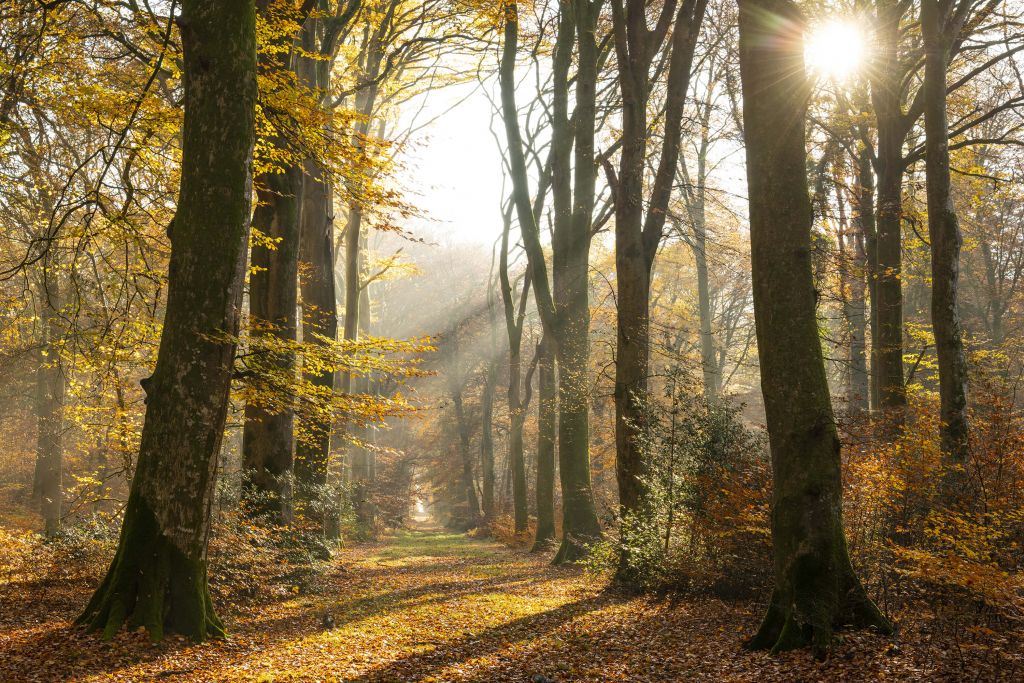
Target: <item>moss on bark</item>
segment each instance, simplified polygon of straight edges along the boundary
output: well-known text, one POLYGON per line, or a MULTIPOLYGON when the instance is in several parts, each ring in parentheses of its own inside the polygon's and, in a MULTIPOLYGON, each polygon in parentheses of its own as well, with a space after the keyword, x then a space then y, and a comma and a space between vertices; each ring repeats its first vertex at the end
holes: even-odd
POLYGON ((216 614, 209 594, 205 559, 191 559, 161 532, 155 516, 142 496, 136 492, 130 498, 125 514, 125 522, 118 548, 106 577, 76 622, 91 631, 102 631, 104 639, 111 639, 122 626, 145 629, 153 641, 161 641, 166 631, 183 634, 198 642, 213 637, 223 637, 225 633, 223 624, 216 614))

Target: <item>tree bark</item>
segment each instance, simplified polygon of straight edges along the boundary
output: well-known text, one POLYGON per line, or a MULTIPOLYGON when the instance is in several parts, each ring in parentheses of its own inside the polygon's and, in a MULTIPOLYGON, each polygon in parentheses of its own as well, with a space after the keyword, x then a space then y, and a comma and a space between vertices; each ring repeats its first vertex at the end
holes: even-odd
POLYGON ((766 617, 747 647, 777 651, 811 645, 820 656, 829 648, 835 626, 850 624, 890 629, 888 624, 866 594, 849 560, 841 514, 840 446, 833 416, 817 324, 811 253, 812 216, 806 171, 805 121, 809 90, 803 63, 803 16, 790 0, 740 0, 740 62, 744 107, 743 113, 749 195, 754 306, 762 386, 770 443, 774 486, 771 522, 775 561, 775 585, 766 617))
POLYGON ((589 445, 589 330, 588 269, 596 179, 594 144, 595 133, 597 65, 596 18, 603 0, 561 2, 553 61, 552 133, 552 182, 554 217, 553 254, 550 283, 537 223, 531 205, 515 97, 514 64, 518 34, 517 3, 506 2, 506 21, 500 85, 515 205, 529 262, 533 287, 543 328, 554 348, 558 362, 558 452, 563 499, 563 541, 553 561, 557 564, 576 561, 586 555, 586 545, 602 537, 592 491, 589 445), (577 54, 574 125, 569 122, 569 72, 575 46, 577 54))
POLYGON ((873 314, 877 330, 873 339, 874 353, 877 359, 876 378, 880 408, 890 413, 897 422, 901 421, 906 401, 903 367, 903 310, 901 280, 902 266, 902 186, 905 163, 902 149, 910 128, 900 105, 902 82, 898 51, 901 13, 896 4, 888 1, 880 4, 877 37, 878 59, 872 72, 871 95, 875 107, 878 140, 876 157, 877 189, 874 289, 873 314))
MULTIPOLYGON (((612 0, 612 15, 622 107, 622 140, 618 177, 614 180, 617 337, 615 361, 616 455, 620 513, 624 519, 632 515, 648 515, 647 405, 650 352, 650 290, 654 260, 661 240, 679 157, 683 105, 689 82, 693 53, 705 8, 704 0, 665 1, 654 29, 648 29, 648 4, 642 0, 612 0), (671 28, 672 34, 663 137, 657 171, 648 196, 644 197, 649 132, 647 111, 650 97, 652 63, 671 28)), ((631 584, 630 539, 622 538, 618 579, 631 584)))
POLYGON ((856 409, 865 410, 878 405, 878 397, 875 392, 876 356, 874 348, 877 330, 873 311, 876 299, 874 274, 877 270, 872 258, 875 239, 874 175, 871 163, 871 156, 866 147, 862 147, 857 158, 857 180, 853 196, 853 223, 855 231, 855 266, 851 291, 851 305, 854 311, 851 322, 852 332, 851 349, 852 385, 856 409), (872 350, 868 352, 866 342, 869 329, 872 340, 872 350), (870 300, 871 310, 866 302, 870 300))
MULTIPOLYGON (((302 165, 303 176, 300 212, 299 284, 302 306, 303 344, 323 345, 338 340, 338 312, 334 268, 335 260, 333 186, 322 165, 314 159, 306 159, 302 165)), ((304 437, 296 441, 295 474, 299 490, 321 487, 327 483, 330 461, 332 426, 330 417, 317 412, 306 417, 304 437)), ((320 39, 321 18, 308 18, 301 33, 301 46, 307 54, 320 54, 321 59, 299 56, 297 69, 301 82, 315 91, 321 107, 330 91, 330 66, 333 62, 333 43, 325 37, 326 46, 320 39)), ((317 372, 303 367, 304 380, 332 394, 335 388, 335 372, 317 372)), ((338 21, 348 21, 342 16, 338 21)))
POLYGON ((508 255, 511 226, 511 214, 506 212, 499 261, 499 286, 502 298, 509 352, 509 377, 507 395, 510 417, 509 446, 514 522, 515 533, 525 532, 528 527, 527 479, 524 452, 524 425, 529 401, 531 376, 528 372, 525 381, 522 375, 522 335, 530 287, 530 273, 524 276, 517 310, 510 279, 508 255), (526 401, 523 396, 525 384, 526 401))
POLYGON ((928 224, 931 247, 932 294, 931 309, 938 364, 940 404, 940 445, 948 470, 944 484, 946 498, 954 500, 961 494, 965 480, 963 468, 969 456, 969 424, 967 412, 967 385, 968 375, 958 301, 960 255, 963 239, 953 201, 950 174, 949 135, 946 104, 946 73, 949 63, 949 41, 947 23, 954 9, 950 0, 921 0, 921 23, 925 49, 924 106, 928 224))
POLYGON ((497 358, 491 358, 487 364, 485 383, 481 397, 481 436, 480 443, 482 494, 482 510, 485 521, 493 521, 495 514, 495 461, 493 431, 493 417, 494 399, 497 381, 497 358))
MULTIPOLYGON (((251 251, 251 264, 256 270, 250 276, 249 300, 251 336, 276 338, 284 344, 293 344, 297 338, 297 285, 300 232, 300 202, 302 187, 302 169, 290 163, 278 172, 264 174, 257 182, 259 202, 252 219, 254 227, 277 242, 273 249, 254 242, 251 251)), ((290 395, 273 397, 277 405, 267 406, 265 400, 246 404, 242 443, 243 465, 258 511, 274 512, 285 523, 292 518, 291 482, 294 452, 294 412, 290 395)), ((296 364, 295 353, 274 351, 270 364, 282 380, 294 375, 296 364)), ((289 389, 275 381, 268 390, 281 392, 289 389)), ((287 144, 278 138, 276 145, 281 146, 287 144)))
POLYGON ((555 512, 554 508, 555 462, 557 419, 557 396, 555 357, 550 341, 544 336, 538 347, 538 414, 536 500, 537 524, 533 552, 546 550, 555 540, 555 512))
POLYGON ((37 434, 36 463, 33 486, 33 494, 38 503, 44 526, 44 535, 48 538, 54 537, 60 530, 61 522, 63 490, 62 482, 63 460, 64 409, 67 383, 60 357, 60 345, 61 331, 59 313, 61 302, 58 289, 47 272, 44 276, 44 284, 40 305, 40 329, 42 337, 36 373, 36 400, 37 434))
POLYGON ((476 485, 471 448, 471 429, 465 414, 461 386, 456 386, 453 390, 452 395, 459 441, 459 446, 463 469, 463 485, 467 507, 467 515, 464 522, 467 529, 477 528, 481 520, 481 509, 476 489, 476 485))
POLYGON ((167 308, 155 372, 146 382, 147 410, 138 460, 115 557, 107 574, 77 622, 112 637, 122 624, 145 627, 155 641, 169 630, 198 640, 223 635, 223 626, 213 609, 207 583, 207 551, 218 458, 224 428, 239 322, 251 207, 251 169, 256 91, 255 7, 252 0, 183 1, 180 20, 184 60, 185 113, 179 202, 172 226, 167 308))

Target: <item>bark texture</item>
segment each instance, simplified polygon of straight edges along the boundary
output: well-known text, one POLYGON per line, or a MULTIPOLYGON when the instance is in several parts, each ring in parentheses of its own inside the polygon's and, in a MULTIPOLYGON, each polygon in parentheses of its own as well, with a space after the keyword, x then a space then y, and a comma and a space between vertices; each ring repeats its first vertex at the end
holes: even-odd
POLYGON ((223 635, 223 626, 213 609, 207 585, 207 552, 217 461, 223 434, 239 321, 251 206, 251 162, 256 91, 255 10, 253 0, 183 1, 180 22, 184 55, 185 112, 180 193, 176 215, 169 233, 172 242, 166 313, 155 372, 146 382, 147 410, 136 471, 125 512, 118 549, 108 572, 77 622, 111 637, 123 625, 144 626, 155 641, 171 630, 197 640, 223 635))
POLYGON ((932 294, 931 309, 938 364, 940 403, 940 441, 945 463, 949 468, 945 483, 947 498, 954 499, 961 494, 965 479, 963 469, 969 454, 969 424, 967 412, 967 385, 968 375, 958 301, 960 255, 963 239, 953 201, 950 172, 949 139, 946 100, 946 71, 949 64, 950 26, 955 24, 953 3, 948 0, 921 0, 921 23, 925 49, 924 106, 928 227, 931 245, 932 294))
POLYGON ((866 594, 850 563, 841 515, 840 445, 836 430, 817 327, 811 253, 812 216, 806 171, 805 120, 809 89, 803 66, 803 17, 791 0, 740 0, 740 60, 744 107, 743 113, 749 193, 755 320, 774 481, 772 516, 775 585, 767 614, 757 634, 748 643, 748 647, 777 651, 810 645, 822 655, 830 644, 834 628, 843 625, 873 626, 886 630, 890 627, 866 594))
POLYGON ((877 175, 876 233, 873 257, 874 262, 873 317, 874 326, 873 349, 879 408, 889 412, 898 423, 906 405, 906 394, 903 371, 902 228, 902 184, 905 167, 903 148, 911 123, 902 110, 903 72, 899 61, 900 23, 905 7, 893 0, 883 0, 878 5, 876 40, 877 57, 871 71, 871 95, 875 110, 878 140, 875 163, 877 175))
POLYGON ((557 416, 556 359, 550 343, 545 337, 538 347, 538 419, 537 452, 536 497, 537 528, 533 548, 534 552, 545 550, 554 542, 556 533, 554 501, 557 416))
MULTIPOLYGON (((257 242, 251 248, 251 265, 255 269, 250 277, 249 300, 251 336, 256 337, 273 337, 288 345, 297 339, 297 288, 302 170, 298 165, 289 164, 278 172, 264 174, 257 182, 259 202, 253 216, 253 226, 276 242, 272 249, 257 242)), ((242 445, 243 465, 259 511, 272 512, 283 521, 291 520, 291 480, 294 451, 294 412, 289 395, 279 395, 287 389, 273 382, 267 391, 279 393, 271 401, 260 400, 246 404, 242 445)), ((282 379, 294 375, 296 356, 290 352, 272 352, 269 362, 282 379)), ((278 139, 275 144, 283 146, 285 141, 278 139)))
POLYGON ((62 480, 64 441, 64 412, 67 383, 60 357, 61 326, 59 313, 60 301, 58 289, 49 282, 52 278, 45 277, 39 318, 42 337, 36 373, 36 405, 37 427, 36 462, 33 485, 33 493, 43 520, 44 534, 47 538, 52 538, 59 532, 61 523, 63 492, 62 480))

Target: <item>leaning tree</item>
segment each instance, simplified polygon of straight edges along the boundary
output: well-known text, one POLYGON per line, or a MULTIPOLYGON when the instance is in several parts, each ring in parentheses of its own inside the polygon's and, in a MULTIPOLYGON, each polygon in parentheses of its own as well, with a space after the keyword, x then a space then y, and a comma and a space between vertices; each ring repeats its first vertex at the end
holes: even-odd
POLYGON ((255 7, 254 0, 183 0, 179 24, 184 52, 183 82, 185 95, 181 180, 177 212, 168 231, 171 242, 167 307, 156 368, 145 384, 147 408, 136 472, 125 511, 118 549, 106 576, 77 622, 111 637, 124 624, 144 627, 155 641, 169 630, 199 640, 223 634, 223 627, 212 606, 207 581, 207 552, 218 457, 224 428, 241 305, 251 207, 251 168, 256 90, 255 7))

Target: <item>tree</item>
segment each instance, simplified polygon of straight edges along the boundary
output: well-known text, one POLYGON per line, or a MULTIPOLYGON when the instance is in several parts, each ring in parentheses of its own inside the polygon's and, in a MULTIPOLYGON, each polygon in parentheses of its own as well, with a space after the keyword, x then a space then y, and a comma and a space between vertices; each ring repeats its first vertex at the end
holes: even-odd
POLYGON ((754 303, 762 387, 769 435, 774 486, 771 523, 774 552, 775 584, 766 616, 747 647, 777 651, 810 645, 821 656, 829 646, 835 626, 850 624, 890 630, 890 626, 866 594, 850 562, 842 521, 840 451, 817 328, 811 257, 812 216, 806 171, 805 121, 809 90, 803 63, 803 16, 791 0, 740 0, 740 59, 750 216, 754 303))
POLYGON ((555 539, 555 517, 554 500, 555 478, 555 460, 557 425, 557 411, 556 360, 549 341, 546 337, 542 337, 537 349, 538 405, 536 496, 537 526, 532 552, 545 550, 555 539))
MULTIPOLYGON (((706 7, 706 0, 668 0, 662 5, 654 30, 647 27, 648 4, 640 0, 612 0, 613 31, 623 112, 622 137, 618 175, 606 164, 615 197, 615 238, 617 301, 617 335, 615 368, 616 460, 621 515, 647 515, 645 483, 648 475, 644 450, 647 437, 645 423, 650 353, 650 303, 652 270, 663 232, 679 159, 682 119, 685 97, 688 91, 694 51, 706 7), (657 169, 647 197, 643 193, 649 134, 648 110, 653 82, 651 67, 670 31, 664 129, 657 169)), ((623 539, 619 578, 628 581, 630 539, 623 539)))
POLYGON ((526 531, 528 524, 527 479, 524 452, 524 424, 531 395, 530 390, 534 365, 529 368, 524 379, 522 372, 522 339, 530 287, 530 278, 528 272, 524 276, 517 306, 509 271, 509 239, 512 223, 510 212, 506 212, 501 242, 498 269, 499 287, 502 298, 505 325, 509 351, 509 378, 507 396, 510 417, 509 446, 512 474, 514 528, 517 533, 526 531))
POLYGON ((552 130, 552 183, 554 223, 550 282, 530 195, 516 102, 514 72, 519 26, 517 2, 505 2, 505 27, 500 80, 503 118, 505 123, 514 202, 531 273, 533 289, 545 334, 554 346, 558 364, 558 451, 563 502, 563 540, 554 562, 572 562, 586 555, 586 544, 602 536, 592 493, 589 445, 589 326, 588 269, 595 198, 596 171, 595 167, 596 85, 598 72, 597 17, 604 0, 560 4, 553 57, 552 130), (569 119, 569 73, 575 52, 577 67, 575 75, 575 110, 569 119))
POLYGON ((924 103, 928 230, 930 238, 932 287, 931 308, 938 363, 940 406, 940 445, 947 463, 953 468, 947 479, 947 495, 952 498, 963 485, 962 469, 967 460, 969 448, 969 426, 967 412, 967 368, 958 298, 960 255, 963 239, 953 201, 950 165, 946 75, 952 45, 969 16, 973 0, 921 0, 921 24, 925 55, 924 80, 922 87, 924 103))
POLYGON ((118 548, 107 574, 77 621, 110 637, 124 624, 145 627, 152 639, 159 640, 168 630, 199 640, 223 635, 224 627, 213 608, 207 583, 207 551, 218 456, 223 434, 239 322, 251 204, 251 176, 256 88, 255 5, 252 0, 225 0, 217 3, 183 0, 179 22, 184 50, 183 78, 186 110, 182 139, 182 171, 177 211, 169 231, 172 244, 167 308, 156 367, 145 385, 148 401, 138 462, 124 516, 118 548))

